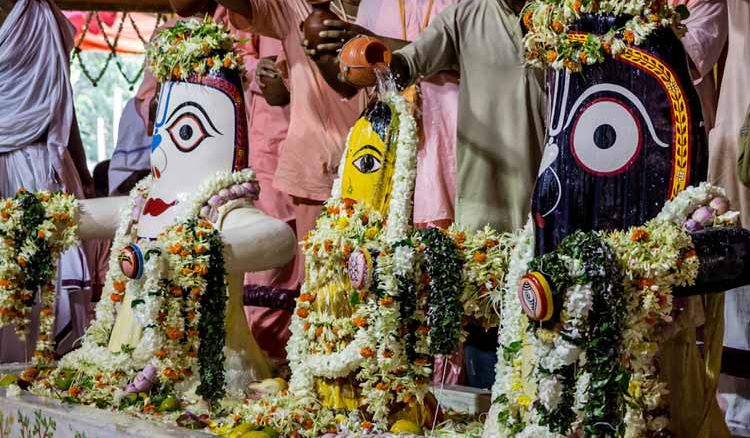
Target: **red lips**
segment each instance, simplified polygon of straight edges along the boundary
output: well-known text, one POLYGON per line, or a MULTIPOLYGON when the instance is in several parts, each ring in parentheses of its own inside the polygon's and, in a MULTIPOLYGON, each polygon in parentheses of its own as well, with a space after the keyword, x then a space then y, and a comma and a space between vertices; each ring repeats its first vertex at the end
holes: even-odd
POLYGON ((175 200, 170 203, 165 202, 160 198, 149 198, 147 201, 143 211, 143 215, 150 215, 155 217, 161 215, 165 211, 178 203, 175 200))

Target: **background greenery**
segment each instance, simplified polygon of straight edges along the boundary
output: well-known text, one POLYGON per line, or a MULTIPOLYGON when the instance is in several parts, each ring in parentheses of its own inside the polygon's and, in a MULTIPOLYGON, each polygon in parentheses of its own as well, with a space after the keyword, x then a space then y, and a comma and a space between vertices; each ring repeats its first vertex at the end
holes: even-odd
MULTIPOLYGON (((97 119, 101 117, 104 121, 104 133, 106 144, 106 156, 110 157, 116 143, 113 130, 114 106, 114 97, 118 88, 122 94, 120 113, 130 98, 134 96, 140 82, 140 78, 132 87, 126 80, 118 69, 114 59, 110 61, 103 76, 95 85, 86 77, 80 64, 81 60, 91 76, 96 77, 106 64, 108 53, 93 51, 83 51, 79 60, 74 57, 71 63, 71 82, 73 86, 75 107, 80 131, 90 169, 94 167, 98 161, 97 126, 97 119)), ((144 61, 144 55, 118 55, 122 67, 128 77, 135 78, 144 61)))

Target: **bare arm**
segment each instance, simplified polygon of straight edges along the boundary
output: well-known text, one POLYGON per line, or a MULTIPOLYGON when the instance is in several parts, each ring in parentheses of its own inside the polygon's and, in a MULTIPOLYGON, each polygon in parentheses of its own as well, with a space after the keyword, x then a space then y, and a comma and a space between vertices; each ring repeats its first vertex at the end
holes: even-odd
POLYGON ((338 20, 326 20, 322 23, 329 29, 320 32, 319 36, 322 38, 322 42, 315 47, 310 47, 308 41, 303 42, 307 54, 314 59, 322 75, 328 84, 342 96, 348 98, 352 97, 357 93, 357 89, 343 81, 339 74, 337 54, 343 46, 345 42, 359 35, 373 36, 381 40, 392 52, 406 45, 407 41, 383 37, 377 35, 362 26, 338 20))

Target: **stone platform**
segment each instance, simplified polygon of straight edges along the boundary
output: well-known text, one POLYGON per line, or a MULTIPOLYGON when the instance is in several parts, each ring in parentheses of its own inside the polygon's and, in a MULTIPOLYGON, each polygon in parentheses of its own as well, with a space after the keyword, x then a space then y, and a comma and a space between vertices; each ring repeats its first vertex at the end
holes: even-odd
POLYGON ((16 397, 6 396, 6 388, 0 388, 0 438, 171 438, 175 437, 196 438, 207 438, 213 436, 205 433, 139 419, 126 415, 89 407, 65 404, 59 401, 35 396, 25 392, 16 397))

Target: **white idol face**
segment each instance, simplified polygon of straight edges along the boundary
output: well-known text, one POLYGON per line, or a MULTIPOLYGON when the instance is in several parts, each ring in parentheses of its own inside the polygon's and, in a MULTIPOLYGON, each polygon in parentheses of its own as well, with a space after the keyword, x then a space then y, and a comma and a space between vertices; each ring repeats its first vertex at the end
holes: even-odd
POLYGON ((222 91, 205 85, 185 82, 166 82, 162 88, 154 129, 151 160, 153 183, 138 224, 138 236, 145 238, 155 238, 165 228, 175 223, 190 206, 189 199, 204 181, 220 171, 232 171, 235 157, 235 143, 237 133, 235 107, 231 98, 222 91))

